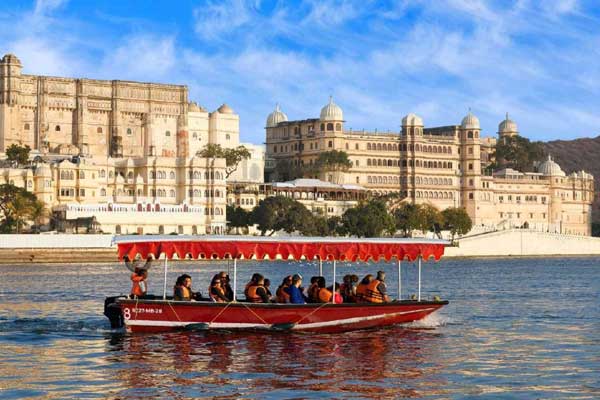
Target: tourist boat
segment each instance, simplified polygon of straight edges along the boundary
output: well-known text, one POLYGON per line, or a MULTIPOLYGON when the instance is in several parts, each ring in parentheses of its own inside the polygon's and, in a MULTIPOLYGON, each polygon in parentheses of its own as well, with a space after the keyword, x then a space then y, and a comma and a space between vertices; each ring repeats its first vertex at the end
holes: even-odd
POLYGON ((165 236, 132 236, 115 238, 120 261, 126 256, 131 260, 138 256, 164 260, 164 283, 162 296, 150 296, 146 298, 110 297, 105 300, 105 313, 114 329, 125 327, 128 332, 152 332, 172 330, 243 329, 281 331, 337 332, 378 327, 410 322, 422 319, 448 303, 437 298, 428 300, 421 299, 421 260, 440 259, 448 242, 440 240, 323 238, 294 237, 278 238, 265 237, 165 236), (236 299, 237 287, 237 270, 241 260, 276 260, 315 260, 320 263, 321 273, 324 264, 331 267, 331 276, 335 282, 337 261, 365 261, 394 260, 398 270, 398 299, 387 303, 302 304, 250 303, 236 299), (167 293, 167 287, 173 286, 167 280, 168 259, 223 259, 233 260, 233 282, 234 301, 227 303, 217 303, 209 301, 174 301, 167 293), (418 261, 418 290, 416 298, 401 300, 401 264, 403 260, 418 261))

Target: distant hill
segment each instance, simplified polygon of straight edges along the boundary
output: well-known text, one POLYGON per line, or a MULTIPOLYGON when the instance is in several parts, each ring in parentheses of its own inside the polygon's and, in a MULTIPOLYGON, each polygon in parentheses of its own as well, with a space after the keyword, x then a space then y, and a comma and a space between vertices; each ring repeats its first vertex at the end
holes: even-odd
MULTIPOLYGON (((572 140, 557 140, 544 143, 544 148, 562 168, 564 172, 568 174, 574 171, 584 170, 594 176, 595 189, 596 193, 600 192, 600 136, 593 138, 584 138, 572 140)), ((593 217, 594 221, 600 222, 600 203, 596 195, 593 207, 593 217)))

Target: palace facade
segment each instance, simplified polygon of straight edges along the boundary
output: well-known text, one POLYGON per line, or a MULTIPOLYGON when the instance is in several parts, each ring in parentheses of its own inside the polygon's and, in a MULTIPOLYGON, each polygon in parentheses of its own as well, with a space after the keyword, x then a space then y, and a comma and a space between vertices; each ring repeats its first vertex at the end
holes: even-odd
MULTIPOLYGON (((331 100, 321 110, 320 117, 291 121, 279 106, 267 117, 266 134, 267 173, 271 180, 277 180, 278 166, 285 165, 304 169, 312 177, 334 183, 359 185, 376 194, 398 193, 407 201, 414 203, 429 203, 441 210, 450 207, 465 207, 477 229, 490 230, 516 226, 540 230, 585 235, 591 235, 591 205, 594 193, 593 176, 582 171, 566 175, 551 158, 538 165, 538 173, 525 173, 509 170, 486 174, 486 167, 491 164, 497 138, 483 138, 478 118, 470 112, 462 119, 461 124, 426 128, 421 117, 411 113, 403 118, 401 132, 387 133, 345 130, 342 109, 331 100), (347 153, 352 165, 348 170, 311 172, 320 153, 338 149, 347 153)), ((498 138, 519 135, 517 124, 507 117, 499 125, 498 138)))
POLYGON ((224 160, 200 158, 197 154, 206 144, 212 143, 231 148, 239 146, 239 116, 225 103, 212 113, 188 99, 188 87, 180 85, 65 78, 23 74, 20 59, 8 53, 0 62, 0 154, 13 144, 30 146, 35 168, 0 168, 4 183, 13 183, 33 192, 51 208, 68 219, 95 217, 104 233, 222 233, 225 227, 226 178, 261 182, 263 177, 264 151, 261 146, 248 146, 253 158, 244 161, 232 175, 228 177, 224 160))

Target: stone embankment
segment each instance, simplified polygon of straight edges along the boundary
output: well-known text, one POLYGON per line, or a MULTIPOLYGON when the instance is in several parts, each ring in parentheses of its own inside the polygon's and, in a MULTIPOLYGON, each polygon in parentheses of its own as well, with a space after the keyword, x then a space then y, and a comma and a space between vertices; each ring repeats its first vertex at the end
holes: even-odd
POLYGON ((30 263, 34 264, 47 263, 75 263, 98 262, 113 262, 117 261, 116 248, 113 244, 113 235, 32 235, 24 234, 22 235, 0 235, 0 264, 30 263))
MULTIPOLYGON (((448 247, 445 252, 445 257, 498 257, 521 256, 573 256, 600 255, 600 238, 547 233, 516 229, 512 229, 463 237, 460 239, 458 247, 448 247)), ((44 263, 72 263, 117 262, 117 254, 112 235, 63 235, 0 235, 0 264, 31 263, 39 264, 44 263)))
POLYGON ((555 233, 539 232, 520 229, 510 229, 464 237, 460 239, 458 247, 446 248, 445 257, 498 257, 521 256, 573 256, 600 255, 600 238, 594 237, 559 234, 555 233))

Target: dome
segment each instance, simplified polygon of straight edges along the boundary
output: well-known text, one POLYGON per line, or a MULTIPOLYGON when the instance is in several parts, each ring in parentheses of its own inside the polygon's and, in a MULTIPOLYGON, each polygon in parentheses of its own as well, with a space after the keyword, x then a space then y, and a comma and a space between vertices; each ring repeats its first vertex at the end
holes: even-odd
POLYGON ((199 106, 196 102, 189 102, 188 105, 188 112, 206 112, 206 111, 203 107, 199 106))
POLYGON ((321 109, 320 116, 320 121, 343 121, 343 111, 338 105, 334 103, 332 98, 330 95, 329 103, 321 109))
POLYGON ((21 65, 21 64, 20 60, 13 54, 9 53, 5 55, 4 55, 2 59, 3 64, 4 63, 11 64, 16 64, 21 65))
POLYGON ((423 126, 423 122, 422 118, 413 113, 409 113, 409 114, 405 116, 402 120, 402 126, 423 126))
POLYGON ((284 122, 288 121, 288 119, 287 115, 280 110, 280 108, 279 104, 277 104, 274 111, 271 113, 269 115, 266 122, 266 127, 273 127, 277 126, 280 122, 284 122))
POLYGON ((554 162, 549 154, 548 159, 538 165, 538 172, 545 176, 566 176, 559 165, 555 161, 554 162))
POLYGON ((217 111, 222 114, 234 114, 234 110, 226 104, 225 103, 219 107, 217 111))
POLYGON ((461 126, 462 129, 480 129, 480 123, 478 118, 469 111, 469 113, 462 119, 461 126))
POLYGON ((505 133, 517 133, 518 131, 517 125, 513 120, 509 119, 508 113, 506 113, 506 118, 500 123, 498 127, 498 131, 500 134, 505 133))

